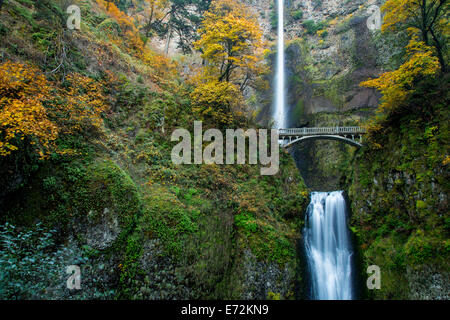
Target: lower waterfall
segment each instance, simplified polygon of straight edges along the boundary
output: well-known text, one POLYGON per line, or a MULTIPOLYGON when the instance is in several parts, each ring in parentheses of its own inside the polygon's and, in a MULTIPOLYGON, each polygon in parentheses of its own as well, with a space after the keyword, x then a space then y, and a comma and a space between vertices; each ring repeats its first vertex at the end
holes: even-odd
POLYGON ((331 192, 313 192, 311 195, 311 201, 308 207, 306 215, 306 224, 304 232, 304 237, 306 259, 311 281, 310 292, 311 299, 324 300, 348 300, 354 298, 353 285, 353 273, 352 268, 353 250, 347 223, 347 213, 345 200, 342 191, 335 191, 331 192))

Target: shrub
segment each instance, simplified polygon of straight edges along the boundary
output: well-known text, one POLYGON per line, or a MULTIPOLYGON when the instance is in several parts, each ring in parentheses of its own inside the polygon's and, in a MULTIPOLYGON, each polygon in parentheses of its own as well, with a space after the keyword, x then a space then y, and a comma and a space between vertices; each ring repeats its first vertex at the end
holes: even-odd
POLYGON ((411 236, 405 246, 406 253, 410 261, 414 264, 416 263, 421 264, 433 257, 435 250, 432 242, 430 238, 426 237, 422 230, 418 230, 415 234, 411 236))
POLYGON ((307 20, 301 24, 306 29, 306 33, 310 35, 312 35, 316 34, 318 30, 324 29, 327 25, 325 21, 321 21, 316 23, 314 20, 307 20))
POLYGON ((299 20, 303 18, 303 11, 301 10, 297 10, 292 13, 292 18, 295 20, 299 20))
POLYGON ((276 11, 274 10, 273 9, 270 13, 270 22, 272 29, 276 29, 278 24, 278 16, 276 11))
POLYGON ((14 226, 6 222, 0 229, 0 299, 34 299, 46 297, 48 289, 64 286, 65 270, 66 265, 65 260, 65 250, 56 246, 54 240, 55 230, 46 230, 39 224, 27 231, 20 231, 14 226))

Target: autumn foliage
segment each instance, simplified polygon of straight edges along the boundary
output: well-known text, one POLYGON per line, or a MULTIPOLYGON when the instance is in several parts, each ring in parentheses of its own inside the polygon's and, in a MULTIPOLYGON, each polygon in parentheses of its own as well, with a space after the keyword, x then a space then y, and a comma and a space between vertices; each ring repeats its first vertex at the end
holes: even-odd
POLYGON ((376 142, 376 138, 385 129, 384 120, 389 120, 395 113, 399 113, 408 105, 409 99, 417 89, 419 84, 422 80, 429 79, 438 75, 440 70, 445 71, 446 62, 443 52, 442 39, 446 37, 445 32, 448 27, 448 21, 443 15, 447 6, 445 0, 387 0, 380 10, 384 13, 382 32, 396 32, 401 31, 408 35, 410 39, 405 49, 406 53, 403 63, 395 70, 383 73, 380 77, 361 82, 360 86, 375 88, 382 93, 382 100, 378 110, 379 115, 367 123, 366 127, 368 131, 367 140, 374 148, 381 148, 380 144, 376 142))
POLYGON ((428 46, 432 47, 441 65, 442 70, 446 69, 447 52, 446 45, 449 33, 448 8, 449 5, 447 0, 387 0, 381 8, 384 15, 382 29, 383 32, 390 31, 397 31, 406 30, 415 37, 417 37, 428 46))
MULTIPOLYGON (((116 35, 111 29, 113 27, 108 27, 110 31, 105 34, 110 42, 123 49, 124 51, 140 60, 150 67, 153 71, 155 71, 148 75, 156 82, 161 83, 165 81, 165 79, 173 77, 176 71, 176 64, 163 55, 156 53, 148 47, 147 47, 142 38, 139 30, 136 24, 138 21, 119 9, 114 3, 114 2, 102 0, 95 0, 99 6, 112 20, 116 22, 120 29, 120 34, 116 35)), ((153 10, 151 14, 153 14, 157 17, 161 16, 161 12, 158 11, 158 7, 167 5, 165 1, 149 1, 150 5, 153 6, 153 10)))
POLYGON ((208 62, 207 70, 209 74, 214 75, 220 81, 239 82, 242 87, 246 85, 250 78, 258 69, 263 47, 262 38, 262 33, 259 27, 257 20, 244 5, 235 0, 217 0, 212 3, 210 11, 206 12, 202 25, 202 27, 199 31, 201 38, 195 43, 195 47, 202 52, 202 58, 208 62))
POLYGON ((233 122, 236 112, 239 107, 240 99, 241 95, 238 89, 232 84, 228 82, 220 82, 215 79, 210 79, 212 80, 203 82, 192 92, 191 97, 195 103, 193 111, 201 115, 202 119, 211 119, 220 123, 218 124, 229 125, 233 122))
POLYGON ((204 117, 209 117, 219 124, 230 125, 238 115, 242 113, 244 99, 242 94, 246 88, 254 82, 256 76, 262 73, 264 67, 262 60, 264 45, 262 39, 262 34, 256 18, 246 6, 235 0, 217 0, 212 2, 210 9, 205 15, 200 31, 199 29, 200 39, 193 44, 202 54, 202 58, 206 61, 206 65, 200 69, 192 80, 195 87, 191 95, 195 105, 194 110, 204 117))
POLYGON ((361 86, 376 88, 382 93, 382 101, 377 111, 383 116, 381 117, 372 119, 364 125, 367 130, 366 141, 373 149, 382 149, 381 144, 377 142, 377 137, 381 136, 386 126, 382 124, 384 119, 388 119, 394 114, 403 109, 411 95, 417 88, 418 81, 431 77, 437 74, 440 68, 439 60, 433 53, 431 48, 415 38, 413 38, 406 47, 407 55, 407 60, 396 70, 384 73, 378 78, 362 82, 361 86))
POLYGON ((44 107, 43 102, 50 92, 50 84, 42 74, 40 74, 38 68, 8 61, 0 65, 0 156, 5 156, 18 149, 19 140, 27 139, 34 147, 42 159, 57 138, 58 130, 56 124, 49 120, 46 108, 44 107))
POLYGON ((102 124, 101 114, 106 111, 107 107, 105 103, 105 98, 102 92, 102 83, 80 74, 75 73, 67 76, 62 86, 58 91, 55 99, 48 102, 51 118, 58 122, 59 129, 61 133, 67 133, 71 134, 85 130, 99 130, 102 124))
POLYGON ((59 85, 49 82, 37 67, 9 61, 0 64, 0 156, 6 156, 17 150, 22 143, 32 145, 41 159, 45 158, 53 151, 60 153, 66 153, 70 151, 58 149, 55 142, 59 134, 70 134, 79 133, 85 130, 99 129, 102 123, 101 114, 107 109, 102 92, 101 84, 87 77, 77 74, 69 74, 65 82, 59 85))
POLYGON ((383 95, 382 102, 379 108, 379 112, 392 112, 406 101, 410 93, 414 91, 414 85, 416 80, 435 75, 439 69, 439 60, 433 55, 432 48, 414 38, 410 42, 406 48, 408 59, 396 70, 382 74, 379 78, 369 80, 361 83, 361 86, 377 88, 383 95))

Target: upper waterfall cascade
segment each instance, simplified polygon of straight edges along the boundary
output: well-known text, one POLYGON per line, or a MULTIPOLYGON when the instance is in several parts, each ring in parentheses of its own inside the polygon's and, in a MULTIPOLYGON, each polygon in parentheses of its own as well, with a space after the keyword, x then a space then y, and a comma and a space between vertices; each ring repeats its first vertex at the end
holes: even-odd
POLYGON ((275 98, 274 109, 273 113, 274 125, 277 129, 286 127, 285 104, 285 69, 284 46, 284 5, 283 0, 277 0, 278 14, 277 41, 277 58, 276 62, 275 89, 275 98))

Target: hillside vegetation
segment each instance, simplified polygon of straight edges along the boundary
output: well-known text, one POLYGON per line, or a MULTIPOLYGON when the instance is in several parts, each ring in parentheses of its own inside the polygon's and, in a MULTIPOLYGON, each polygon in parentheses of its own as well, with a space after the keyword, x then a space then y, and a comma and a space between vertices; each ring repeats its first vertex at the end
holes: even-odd
MULTIPOLYGON (((52 299, 117 298, 149 299, 166 298, 266 298, 269 292, 293 298, 293 288, 298 279, 297 240, 300 235, 301 217, 307 198, 306 188, 289 155, 282 154, 279 174, 272 176, 261 176, 256 165, 173 165, 170 156, 172 131, 180 126, 192 131, 194 119, 204 119, 204 127, 246 127, 251 123, 241 114, 246 102, 236 100, 235 82, 242 75, 248 77, 245 59, 251 59, 252 48, 241 48, 240 61, 230 59, 230 71, 223 96, 204 97, 205 103, 216 98, 224 109, 219 113, 205 113, 199 99, 192 99, 208 91, 192 91, 201 83, 215 91, 213 62, 204 70, 186 72, 188 56, 181 55, 173 60, 152 49, 148 38, 158 27, 147 28, 146 12, 153 9, 153 2, 138 1, 135 18, 123 13, 130 3, 99 1, 75 1, 81 9, 81 30, 66 29, 65 1, 5 1, 0 13, 1 52, 0 71, 0 98, 2 138, 0 146, 1 177, 0 208, 2 226, 0 297, 8 299, 48 298, 52 299), (81 266, 82 290, 69 291, 66 286, 65 267, 73 264, 81 266), (265 279, 249 282, 248 277, 265 279), (198 73, 206 78, 190 78, 198 73)), ((249 14, 235 1, 218 1, 225 6, 237 6, 242 14, 249 14)), ((226 15, 227 10, 218 8, 214 14, 226 15)))

